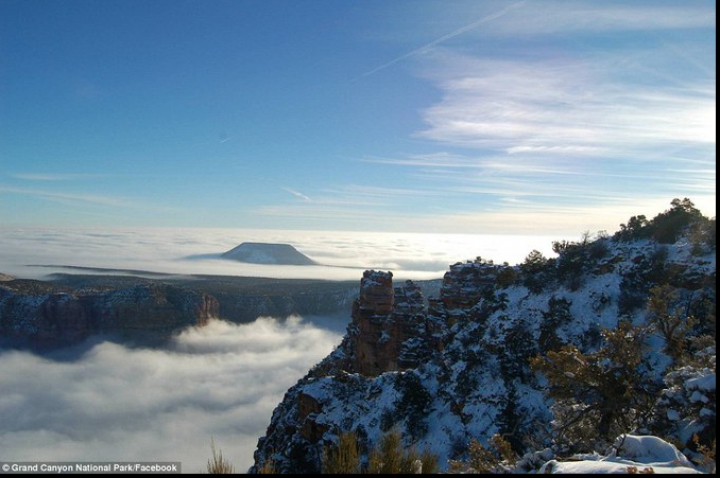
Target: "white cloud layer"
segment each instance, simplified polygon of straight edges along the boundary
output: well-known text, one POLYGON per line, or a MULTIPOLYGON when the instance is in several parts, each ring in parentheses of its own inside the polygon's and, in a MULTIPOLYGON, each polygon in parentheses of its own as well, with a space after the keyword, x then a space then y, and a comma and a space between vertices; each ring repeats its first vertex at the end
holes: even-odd
MULTIPOLYGON (((359 281, 364 270, 369 268, 392 270, 401 279, 433 279, 442 277, 449 264, 481 256, 499 262, 520 263, 533 248, 550 255, 553 241, 567 237, 493 235, 382 233, 271 230, 142 228, 138 229, 86 230, 14 228, 0 229, 0 272, 28 278, 39 278, 60 268, 27 267, 33 264, 109 268, 183 274, 205 274, 283 278, 308 278, 359 281), (220 259, 220 255, 243 242, 288 243, 323 266, 285 266, 248 264, 220 259)), ((567 238, 578 239, 584 230, 579 230, 567 238)))
POLYGON ((0 352, 0 450, 0 461, 181 461, 185 473, 203 472, 210 453, 210 438, 241 473, 252 464, 252 453, 270 421, 272 411, 287 390, 340 341, 340 335, 318 328, 296 317, 283 322, 263 317, 251 324, 237 325, 216 321, 201 329, 189 329, 174 339, 167 350, 132 349, 106 342, 92 346, 78 358, 67 352, 50 359, 18 351, 0 352))

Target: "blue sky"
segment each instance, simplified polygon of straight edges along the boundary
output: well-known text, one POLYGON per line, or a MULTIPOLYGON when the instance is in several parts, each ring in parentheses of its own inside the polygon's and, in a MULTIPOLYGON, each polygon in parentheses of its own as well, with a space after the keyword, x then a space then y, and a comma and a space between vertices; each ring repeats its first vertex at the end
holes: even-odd
POLYGON ((577 234, 604 229, 612 232, 631 215, 661 213, 675 197, 689 197, 706 215, 715 216, 716 10, 715 1, 581 1, 343 0, 123 1, 0 0, 0 225, 61 227, 167 226, 520 234, 577 234))

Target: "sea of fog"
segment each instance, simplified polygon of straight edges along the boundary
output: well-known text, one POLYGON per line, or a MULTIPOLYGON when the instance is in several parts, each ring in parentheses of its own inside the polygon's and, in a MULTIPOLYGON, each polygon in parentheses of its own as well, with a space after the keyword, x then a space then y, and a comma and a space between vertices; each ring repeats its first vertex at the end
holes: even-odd
MULTIPOLYGON (((79 346, 43 356, 21 351, 0 349, 0 461, 182 461, 183 472, 202 472, 209 457, 211 438, 240 473, 251 465, 253 452, 284 392, 339 343, 344 324, 333 319, 295 318, 260 318, 251 324, 233 325, 218 320, 203 328, 186 330, 163 349, 133 348, 95 338, 79 346)), ((39 278, 61 269, 56 265, 148 271, 176 274, 212 274, 288 278, 316 278, 358 281, 367 267, 394 271, 396 278, 428 279, 441 278, 449 264, 481 256, 498 262, 521 263, 533 248, 550 256, 553 237, 362 233, 352 232, 261 231, 218 229, 65 230, 0 228, 0 272, 26 278, 39 278), (219 259, 219 255, 243 242, 289 243, 323 266, 270 266, 243 264, 219 259)))
POLYGON ((203 472, 210 456, 211 439, 241 474, 251 466, 258 438, 264 434, 274 408, 281 400, 286 390, 341 341, 338 333, 320 328, 305 320, 295 317, 282 321, 263 317, 250 324, 237 325, 215 320, 205 327, 188 329, 177 337, 164 349, 129 348, 110 342, 89 342, 44 357, 21 351, 0 351, 0 462, 29 461, 87 462, 106 461, 181 461, 183 473, 203 472))
POLYGON ((451 264, 480 256, 497 262, 520 263, 534 248, 551 257, 552 241, 567 238, 536 236, 346 232, 267 230, 210 229, 177 229, 49 230, 26 228, 0 228, 0 272, 25 278, 39 278, 58 269, 33 267, 39 265, 57 265, 151 271, 178 274, 208 274, 284 278, 314 278, 344 280, 359 280, 363 270, 370 268, 393 271, 399 279, 427 279, 440 278, 451 264), (287 266, 247 264, 220 259, 220 255, 244 242, 288 243, 321 265, 317 266, 287 266))

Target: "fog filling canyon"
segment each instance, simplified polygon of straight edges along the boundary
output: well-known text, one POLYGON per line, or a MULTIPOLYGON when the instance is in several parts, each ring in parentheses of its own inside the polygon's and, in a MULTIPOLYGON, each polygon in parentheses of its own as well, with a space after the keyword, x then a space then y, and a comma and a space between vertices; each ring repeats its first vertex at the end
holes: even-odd
POLYGON ((263 317, 250 324, 236 325, 214 320, 207 327, 188 329, 173 339, 166 349, 129 348, 112 342, 88 343, 44 357, 25 352, 7 350, 0 353, 0 415, 0 460, 23 461, 181 461, 184 473, 204 471, 212 439, 241 473, 252 464, 252 454, 260 436, 264 434, 273 410, 287 389, 339 343, 340 335, 297 317, 283 321, 263 317))
MULTIPOLYGON (((74 348, 54 352, 50 357, 12 350, 0 351, 0 445, 0 460, 97 461, 182 461, 184 472, 202 472, 210 455, 211 438, 241 473, 252 464, 252 454, 283 394, 339 343, 348 317, 277 320, 263 317, 250 324, 236 325, 214 320, 205 328, 185 330, 164 349, 132 348, 94 338, 74 348)), ((27 278, 41 278, 62 268, 30 266, 45 264, 162 272, 174 274, 220 274, 253 277, 300 278, 359 281, 365 268, 393 270, 398 278, 440 279, 449 264, 482 255, 486 258, 518 264, 533 248, 552 255, 550 237, 410 234, 342 233, 299 231, 244 231, 224 229, 154 229, 109 231, 17 229, 1 229, 0 272, 27 278), (220 254, 245 241, 289 243, 323 266, 282 266, 245 264, 219 259, 220 254)))

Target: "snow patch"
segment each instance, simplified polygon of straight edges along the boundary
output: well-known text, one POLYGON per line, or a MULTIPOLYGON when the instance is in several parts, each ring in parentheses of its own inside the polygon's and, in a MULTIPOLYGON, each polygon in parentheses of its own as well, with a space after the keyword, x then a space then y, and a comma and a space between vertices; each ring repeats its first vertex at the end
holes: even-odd
POLYGON ((564 461, 552 460, 544 464, 538 472, 540 474, 548 473, 557 474, 620 474, 649 472, 656 473, 679 474, 701 474, 683 454, 673 445, 657 437, 652 436, 625 435, 618 438, 615 443, 615 450, 607 456, 586 455, 573 457, 570 461, 564 461))
POLYGON ((288 244, 250 243, 244 243, 221 255, 222 258, 234 260, 247 263, 275 265, 313 265, 317 264, 313 260, 301 253, 292 246, 288 244))

